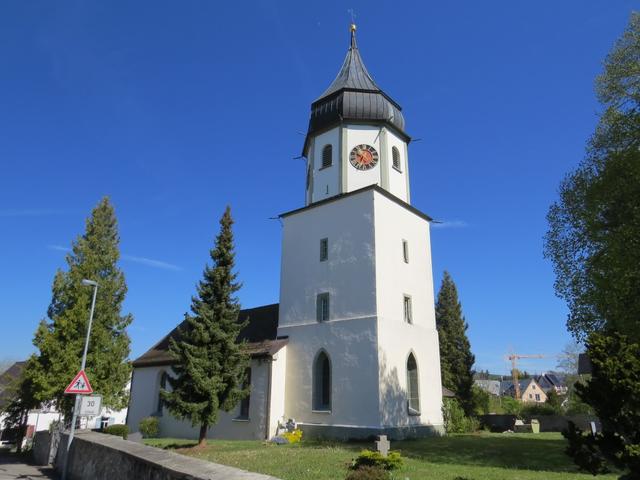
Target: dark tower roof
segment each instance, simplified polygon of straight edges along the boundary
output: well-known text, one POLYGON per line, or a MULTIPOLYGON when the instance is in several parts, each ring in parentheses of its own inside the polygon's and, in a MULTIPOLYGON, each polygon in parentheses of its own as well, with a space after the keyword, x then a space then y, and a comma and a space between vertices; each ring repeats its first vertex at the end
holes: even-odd
POLYGON ((357 47, 355 33, 356 26, 352 24, 350 46, 342 66, 336 78, 324 93, 311 104, 311 115, 304 150, 311 135, 345 121, 352 121, 362 123, 385 124, 391 127, 408 140, 409 138, 404 131, 404 118, 401 112, 401 107, 380 89, 366 69, 357 47))

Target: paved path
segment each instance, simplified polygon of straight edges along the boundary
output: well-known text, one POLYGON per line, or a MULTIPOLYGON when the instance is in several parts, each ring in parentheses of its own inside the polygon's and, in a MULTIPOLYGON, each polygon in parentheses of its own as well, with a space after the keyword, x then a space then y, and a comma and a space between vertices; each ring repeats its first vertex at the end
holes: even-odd
POLYGON ((36 466, 25 463, 24 457, 0 451, 0 480, 14 480, 18 479, 29 480, 42 480, 57 479, 51 467, 44 467, 36 466))

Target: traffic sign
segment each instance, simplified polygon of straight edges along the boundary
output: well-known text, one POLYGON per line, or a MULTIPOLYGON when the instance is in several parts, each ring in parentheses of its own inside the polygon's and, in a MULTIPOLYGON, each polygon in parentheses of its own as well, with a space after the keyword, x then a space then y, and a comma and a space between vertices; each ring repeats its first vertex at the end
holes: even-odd
POLYGON ((92 388, 86 374, 84 370, 78 371, 78 373, 67 387, 64 392, 66 394, 89 394, 93 392, 92 388))
POLYGON ((80 402, 80 408, 79 415, 84 416, 96 416, 100 415, 101 411, 101 406, 102 396, 98 395, 89 395, 85 396, 82 396, 80 402))

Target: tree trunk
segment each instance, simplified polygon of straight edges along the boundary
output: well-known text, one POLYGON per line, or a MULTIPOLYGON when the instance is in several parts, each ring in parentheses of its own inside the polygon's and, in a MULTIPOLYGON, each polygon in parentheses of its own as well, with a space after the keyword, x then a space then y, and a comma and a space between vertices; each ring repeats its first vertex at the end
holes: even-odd
POLYGON ((202 448, 206 446, 206 432, 207 434, 208 425, 206 424, 202 424, 200 428, 199 438, 198 447, 202 448))
POLYGON ((22 452, 22 445, 26 434, 28 419, 28 410, 21 413, 17 436, 17 446, 16 450, 18 454, 22 452))

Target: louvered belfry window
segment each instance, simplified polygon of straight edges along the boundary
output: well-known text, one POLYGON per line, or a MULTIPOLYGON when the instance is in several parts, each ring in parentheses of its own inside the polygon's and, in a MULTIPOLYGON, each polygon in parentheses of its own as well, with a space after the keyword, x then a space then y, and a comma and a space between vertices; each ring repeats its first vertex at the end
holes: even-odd
POLYGON ((329 145, 325 145, 322 151, 322 168, 328 167, 332 165, 332 145, 328 144, 329 145))
POLYGON ((328 238, 324 238, 320 240, 320 261, 326 261, 328 258, 328 238))
POLYGON ((394 168, 398 170, 402 169, 401 168, 400 163, 400 154, 398 148, 394 146, 393 148, 392 146, 392 163, 394 168))
POLYGON ((317 322, 324 322, 329 320, 330 310, 329 298, 329 293, 325 292, 317 295, 317 300, 316 304, 317 310, 317 322))

